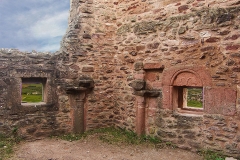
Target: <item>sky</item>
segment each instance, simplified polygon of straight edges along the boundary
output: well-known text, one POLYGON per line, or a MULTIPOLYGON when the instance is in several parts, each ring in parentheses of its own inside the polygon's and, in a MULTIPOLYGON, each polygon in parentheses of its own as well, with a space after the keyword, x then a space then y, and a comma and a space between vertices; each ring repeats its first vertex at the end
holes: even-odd
POLYGON ((68 19, 70 7, 70 0, 0 0, 0 48, 14 48, 18 49, 22 51, 27 51, 31 52, 33 50, 44 52, 54 52, 59 50, 62 38, 66 32, 68 23, 68 19))

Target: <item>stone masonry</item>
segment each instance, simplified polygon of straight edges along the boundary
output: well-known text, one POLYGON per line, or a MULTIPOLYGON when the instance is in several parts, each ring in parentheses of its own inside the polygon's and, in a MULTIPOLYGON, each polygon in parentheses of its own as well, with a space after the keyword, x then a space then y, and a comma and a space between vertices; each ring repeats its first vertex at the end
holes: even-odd
POLYGON ((14 129, 18 128, 18 134, 26 138, 31 138, 68 133, 78 133, 97 128, 113 126, 135 131, 138 135, 144 134, 156 137, 173 143, 181 148, 195 151, 201 149, 207 149, 224 152, 226 154, 236 157, 240 156, 240 79, 240 0, 184 0, 180 1, 172 0, 71 0, 71 6, 69 20, 69 26, 62 42, 60 50, 54 54, 33 52, 27 53, 12 49, 0 49, 0 132, 10 133, 14 129), (24 80, 41 81, 44 86, 44 102, 34 104, 21 104, 21 85, 24 80), (185 108, 184 103, 183 90, 188 87, 203 88, 203 109, 185 108))

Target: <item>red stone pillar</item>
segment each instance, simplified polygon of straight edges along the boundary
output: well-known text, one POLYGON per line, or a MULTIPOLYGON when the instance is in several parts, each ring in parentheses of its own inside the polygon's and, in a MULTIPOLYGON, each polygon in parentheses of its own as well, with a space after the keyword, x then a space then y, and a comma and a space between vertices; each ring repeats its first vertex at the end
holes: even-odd
POLYGON ((85 94, 83 93, 81 93, 79 97, 78 95, 76 99, 73 100, 75 101, 73 107, 73 122, 72 120, 73 126, 73 132, 76 133, 83 133, 85 129, 84 123, 85 125, 84 118, 85 120, 84 107, 84 102, 85 94))
POLYGON ((84 105, 83 100, 80 100, 76 99, 76 106, 72 109, 74 110, 73 113, 73 132, 76 133, 83 133, 84 131, 84 105))
POLYGON ((137 107, 136 123, 136 133, 139 135, 145 134, 145 98, 140 96, 138 96, 136 97, 137 107))

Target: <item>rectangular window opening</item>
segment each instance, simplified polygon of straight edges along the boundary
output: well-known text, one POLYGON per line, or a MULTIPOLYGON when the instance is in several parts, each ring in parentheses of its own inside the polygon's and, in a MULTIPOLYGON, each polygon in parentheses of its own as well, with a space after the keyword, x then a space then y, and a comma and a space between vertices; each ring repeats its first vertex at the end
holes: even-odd
POLYGON ((46 78, 22 78, 21 95, 21 100, 23 104, 28 103, 39 103, 44 102, 44 89, 46 82, 46 78))

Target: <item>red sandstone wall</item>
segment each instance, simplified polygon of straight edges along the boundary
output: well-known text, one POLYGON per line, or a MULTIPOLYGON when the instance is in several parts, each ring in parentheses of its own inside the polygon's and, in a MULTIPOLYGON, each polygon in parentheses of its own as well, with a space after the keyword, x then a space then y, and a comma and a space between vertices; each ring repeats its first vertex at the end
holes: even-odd
POLYGON ((11 54, 1 53, 0 75, 6 78, 6 82, 0 77, 0 94, 0 104, 5 107, 0 109, 0 131, 6 127, 10 130, 22 121, 22 131, 28 135, 47 135, 57 132, 65 132, 74 131, 77 119, 82 119, 74 114, 78 107, 83 107, 84 117, 83 121, 84 129, 88 130, 101 127, 115 126, 132 130, 140 134, 146 134, 176 143, 179 147, 194 150, 205 148, 216 150, 222 150, 236 156, 240 154, 240 143, 239 82, 239 66, 240 44, 239 38, 240 16, 240 4, 238 0, 224 1, 188 0, 184 1, 168 0, 161 1, 153 0, 136 0, 132 1, 122 0, 72 0, 69 22, 69 27, 63 41, 60 53, 46 59, 45 55, 39 55, 40 60, 31 55, 19 55, 14 58, 11 54), (18 101, 19 79, 25 75, 30 76, 47 76, 51 81, 52 105, 36 109, 30 108, 19 108, 18 101), (202 112, 189 111, 185 112, 178 108, 176 87, 181 87, 181 85, 202 87, 204 91, 204 108, 202 112), (53 70, 54 74, 41 74, 34 71, 28 72, 35 68, 42 68, 53 70), (83 86, 89 83, 94 80, 94 88, 83 86), (20 67, 26 68, 25 72, 17 71, 20 67), (7 97, 16 97, 16 99, 5 101, 7 97), (32 127, 39 122, 37 130, 32 127), (17 111, 21 111, 20 117, 16 115, 17 111), (5 72, 6 68, 14 72, 5 72), (15 58, 24 59, 21 62, 15 58), (18 110, 11 110, 12 106, 18 110), (15 85, 6 85, 7 82, 15 85), (10 124, 6 123, 11 119, 10 124), (27 122, 32 122, 29 126, 27 122))
POLYGON ((121 89, 121 76, 116 76, 116 67, 121 65, 118 59, 114 58, 116 50, 113 37, 117 28, 115 25, 116 20, 115 11, 115 6, 113 1, 101 1, 85 0, 83 1, 72 1, 72 5, 69 28, 62 44, 62 63, 57 64, 64 69, 62 69, 62 73, 64 73, 67 67, 68 72, 61 76, 60 77, 71 83, 72 80, 82 76, 92 78, 94 81, 94 89, 87 94, 85 101, 85 117, 86 129, 91 129, 101 127, 106 127, 114 124, 117 117, 121 117, 118 110, 120 100, 117 100, 122 97, 117 96, 119 90, 114 89, 121 89))
POLYGON ((240 154, 239 137, 239 96, 237 87, 239 83, 239 54, 240 48, 239 37, 239 19, 240 5, 237 0, 225 1, 188 0, 182 1, 167 0, 161 1, 153 0, 115 1, 117 0, 107 1, 100 0, 96 1, 86 0, 82 1, 73 1, 73 7, 70 19, 70 26, 62 47, 63 55, 62 59, 68 63, 60 64, 70 68, 69 74, 74 78, 83 75, 93 78, 96 87, 88 94, 85 105, 87 112, 86 125, 87 129, 112 125, 137 131, 137 132, 149 134, 177 144, 182 148, 193 149, 203 148, 220 149, 232 154, 240 154), (174 85, 180 86, 182 81, 186 85, 204 87, 204 112, 199 114, 192 112, 187 114, 178 112, 174 97, 174 85), (184 75, 192 77, 196 81, 185 83, 184 75), (174 82, 177 78, 182 80, 174 82))
MULTIPOLYGON (((174 142, 183 148, 191 149, 206 148, 225 150, 227 153, 236 154, 240 154, 239 137, 239 103, 237 93, 237 87, 239 83, 239 64, 238 55, 240 50, 239 29, 239 15, 240 7, 238 1, 207 1, 203 0, 199 1, 195 0, 181 1, 139 1, 123 1, 117 2, 117 19, 116 24, 118 28, 116 34, 115 43, 118 47, 119 57, 125 58, 128 67, 127 72, 133 75, 135 80, 144 80, 146 83, 145 89, 152 90, 162 90, 162 98, 149 98, 145 96, 145 133, 167 140, 174 142), (180 84, 190 86, 202 86, 204 89, 204 107, 203 116, 192 112, 188 113, 180 113, 174 103, 174 91, 171 86, 179 86, 180 84), (181 81, 174 83, 174 79, 181 73, 185 73, 186 76, 190 73, 198 77, 192 84, 185 83, 189 77, 181 78, 181 81)), ((128 117, 126 113, 124 120, 128 117)))

